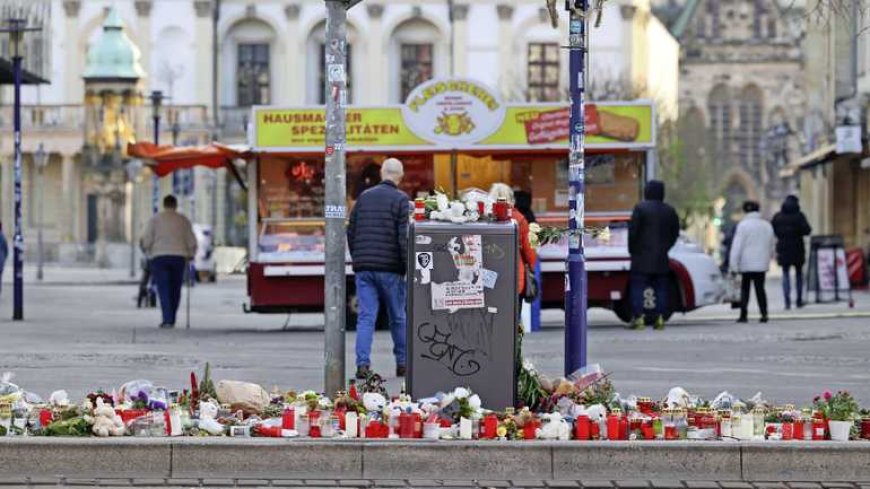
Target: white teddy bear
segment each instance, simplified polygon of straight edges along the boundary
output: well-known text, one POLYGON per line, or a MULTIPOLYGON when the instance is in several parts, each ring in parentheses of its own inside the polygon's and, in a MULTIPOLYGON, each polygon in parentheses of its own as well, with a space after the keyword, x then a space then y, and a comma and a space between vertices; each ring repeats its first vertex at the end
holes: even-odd
POLYGON ((542 427, 537 430, 538 438, 548 440, 568 440, 570 437, 570 427, 567 422, 560 413, 554 411, 554 413, 542 415, 542 418, 545 422, 542 427))
POLYGON ((369 413, 382 413, 384 410, 387 404, 385 397, 378 393, 374 393, 368 392, 363 394, 363 404, 369 413))
POLYGON ((97 397, 96 402, 96 406, 94 409, 94 422, 92 430, 95 435, 100 437, 115 436, 123 436, 126 431, 122 420, 111 406, 105 404, 102 398, 97 397))

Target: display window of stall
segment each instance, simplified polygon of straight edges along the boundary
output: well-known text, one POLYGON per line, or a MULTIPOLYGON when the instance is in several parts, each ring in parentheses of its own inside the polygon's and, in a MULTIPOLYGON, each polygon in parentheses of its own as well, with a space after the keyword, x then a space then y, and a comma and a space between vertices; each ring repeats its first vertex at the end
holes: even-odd
MULTIPOLYGON (((258 246, 259 260, 265 262, 314 262, 323 260, 324 248, 324 164, 322 156, 264 156, 259 159, 258 170, 259 185, 258 194, 258 246)), ((349 209, 362 192, 380 182, 380 165, 387 155, 349 154, 347 160, 347 192, 349 209)), ((401 157, 406 172, 400 187, 411 198, 419 193, 426 193, 433 189, 432 157, 428 155, 401 157)))
MULTIPOLYGON (((586 156, 586 194, 585 201, 587 213, 630 213, 641 197, 644 166, 644 153, 619 153, 617 154, 595 154, 586 156)), ((549 158, 532 161, 531 172, 533 210, 539 215, 556 214, 563 214, 568 211, 569 193, 569 176, 567 158, 549 158)))

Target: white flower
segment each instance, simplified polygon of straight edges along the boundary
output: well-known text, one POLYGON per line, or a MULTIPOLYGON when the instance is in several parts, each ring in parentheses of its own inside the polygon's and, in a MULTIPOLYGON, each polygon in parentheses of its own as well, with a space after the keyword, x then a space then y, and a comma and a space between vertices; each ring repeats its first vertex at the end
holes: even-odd
POLYGON ((458 387, 454 390, 453 394, 455 398, 460 399, 468 398, 470 395, 470 393, 468 389, 462 387, 458 387))
POLYGON ((477 202, 475 201, 469 200, 465 202, 465 206, 468 211, 476 211, 477 209, 477 202))
POLYGON ((439 193, 436 195, 436 199, 438 210, 443 212, 447 210, 449 206, 449 199, 445 194, 439 193))
POLYGON ((482 406, 482 402, 480 398, 477 394, 475 394, 468 398, 469 405, 474 411, 479 410, 482 406))

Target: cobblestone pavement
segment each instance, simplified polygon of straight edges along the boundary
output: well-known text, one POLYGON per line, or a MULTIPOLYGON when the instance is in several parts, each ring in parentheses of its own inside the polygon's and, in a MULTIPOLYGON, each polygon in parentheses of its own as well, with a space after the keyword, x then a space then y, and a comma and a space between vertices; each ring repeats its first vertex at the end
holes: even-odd
POLYGON ((138 488, 142 489, 159 488, 215 488, 234 487, 257 488, 275 487, 290 488, 344 488, 348 489, 363 488, 450 488, 477 489, 498 488, 535 489, 539 488, 580 489, 870 489, 870 481, 856 482, 787 482, 765 481, 752 482, 734 481, 679 481, 634 479, 630 480, 581 480, 577 481, 563 480, 548 481, 544 480, 523 481, 517 480, 485 481, 423 480, 340 480, 328 479, 306 480, 259 480, 237 479, 60 479, 50 478, 4 479, 0 473, 0 489, 63 487, 138 488))

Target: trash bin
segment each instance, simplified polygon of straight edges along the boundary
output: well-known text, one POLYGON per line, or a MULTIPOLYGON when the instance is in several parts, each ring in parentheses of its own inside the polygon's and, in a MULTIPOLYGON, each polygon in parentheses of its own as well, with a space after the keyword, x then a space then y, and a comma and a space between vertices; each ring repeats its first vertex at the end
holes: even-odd
POLYGON ((514 406, 516 397, 516 353, 519 306, 517 284, 517 228, 513 222, 456 224, 426 221, 411 224, 409 232, 408 329, 408 359, 407 386, 412 397, 418 398, 430 396, 440 391, 446 392, 460 386, 469 388, 479 395, 484 405, 496 408, 514 406))

